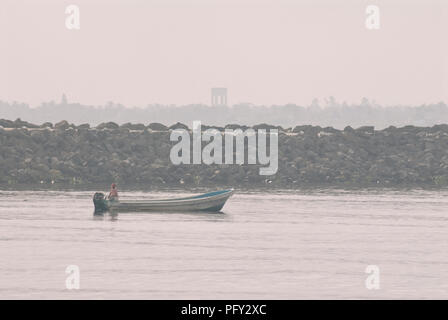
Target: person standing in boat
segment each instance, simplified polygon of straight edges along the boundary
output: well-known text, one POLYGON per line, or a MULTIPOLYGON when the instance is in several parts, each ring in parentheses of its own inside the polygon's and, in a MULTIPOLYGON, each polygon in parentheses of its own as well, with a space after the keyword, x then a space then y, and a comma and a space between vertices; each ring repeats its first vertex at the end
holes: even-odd
POLYGON ((118 191, 117 187, 115 183, 112 183, 111 188, 111 190, 108 197, 111 200, 118 200, 118 191))

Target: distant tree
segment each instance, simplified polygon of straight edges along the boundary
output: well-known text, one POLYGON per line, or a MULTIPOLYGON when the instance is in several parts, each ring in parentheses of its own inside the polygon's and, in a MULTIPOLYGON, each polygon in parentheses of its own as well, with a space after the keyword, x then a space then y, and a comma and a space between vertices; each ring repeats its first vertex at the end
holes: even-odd
POLYGON ((315 108, 320 108, 319 101, 319 99, 315 98, 312 100, 312 102, 310 106, 310 107, 315 108))

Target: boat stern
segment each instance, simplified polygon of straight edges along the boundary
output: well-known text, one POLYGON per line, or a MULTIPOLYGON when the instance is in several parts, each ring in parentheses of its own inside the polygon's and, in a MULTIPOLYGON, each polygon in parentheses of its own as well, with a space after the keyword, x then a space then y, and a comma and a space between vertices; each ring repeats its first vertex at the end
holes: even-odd
POLYGON ((95 209, 95 214, 100 214, 108 211, 109 207, 108 209, 107 201, 105 197, 104 193, 96 192, 93 197, 93 201, 95 209))

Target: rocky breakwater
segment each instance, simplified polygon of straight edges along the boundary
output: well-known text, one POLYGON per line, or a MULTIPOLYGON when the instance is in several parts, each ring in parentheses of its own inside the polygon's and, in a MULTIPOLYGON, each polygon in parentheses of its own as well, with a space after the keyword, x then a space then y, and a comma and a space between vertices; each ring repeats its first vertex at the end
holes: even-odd
MULTIPOLYGON (((286 129, 275 127, 279 130, 278 149, 278 172, 271 176, 259 176, 259 165, 173 165, 169 159, 170 150, 175 143, 170 141, 170 130, 188 127, 179 123, 169 127, 155 122, 149 125, 104 123, 93 129, 87 124, 77 126, 63 121, 54 125, 50 123, 39 125, 18 121, 0 120, 0 185, 24 185, 29 184, 52 185, 78 185, 119 183, 129 186, 133 185, 182 187, 213 186, 251 187, 294 188, 309 186, 323 186, 348 187, 352 186, 435 187, 448 187, 448 125, 438 125, 431 127, 390 127, 383 130, 376 130, 372 127, 363 127, 355 129, 348 127, 343 130, 313 126, 300 126, 286 129)), ((254 129, 274 127, 266 125, 257 125, 254 129)), ((230 125, 226 128, 236 129, 239 125, 230 125)))

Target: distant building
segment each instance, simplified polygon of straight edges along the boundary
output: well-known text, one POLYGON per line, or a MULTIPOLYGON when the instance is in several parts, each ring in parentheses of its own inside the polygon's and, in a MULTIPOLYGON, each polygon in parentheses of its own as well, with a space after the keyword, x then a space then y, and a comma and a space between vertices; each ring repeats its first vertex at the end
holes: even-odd
POLYGON ((211 91, 211 105, 214 106, 226 106, 227 104, 227 88, 212 88, 211 91))

